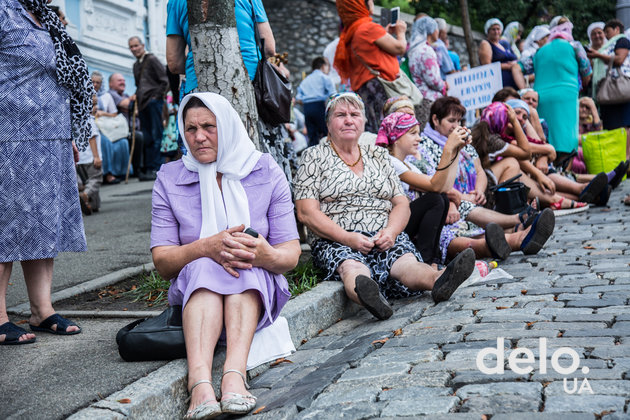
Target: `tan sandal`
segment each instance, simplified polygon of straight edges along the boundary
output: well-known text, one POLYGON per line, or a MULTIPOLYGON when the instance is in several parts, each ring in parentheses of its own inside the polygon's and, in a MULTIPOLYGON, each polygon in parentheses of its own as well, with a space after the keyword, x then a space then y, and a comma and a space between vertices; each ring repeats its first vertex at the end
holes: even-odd
MULTIPOLYGON (((221 409, 223 413, 236 414, 245 414, 253 410, 256 405, 257 398, 251 394, 247 395, 244 395, 232 392, 227 392, 222 395, 230 395, 231 397, 220 402, 221 409)), ((240 374, 246 389, 250 388, 243 373, 234 369, 229 369, 223 373, 222 377, 231 372, 240 374)))
MULTIPOLYGON (((211 400, 207 400, 203 402, 193 409, 187 411, 184 417, 185 420, 205 420, 213 418, 218 416, 222 414, 221 404, 215 399, 211 400)), ((191 396, 194 389, 198 385, 206 383, 211 385, 211 380, 200 380, 193 384, 189 392, 191 396)), ((190 401, 191 397, 186 400, 186 404, 190 401)))

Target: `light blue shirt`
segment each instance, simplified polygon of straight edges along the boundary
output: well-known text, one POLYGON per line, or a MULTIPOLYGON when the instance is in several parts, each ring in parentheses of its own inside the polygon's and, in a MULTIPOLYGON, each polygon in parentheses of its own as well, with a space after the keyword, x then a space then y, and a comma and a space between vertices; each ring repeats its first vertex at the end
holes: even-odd
POLYGON ((441 78, 445 80, 446 75, 456 69, 451 59, 445 44, 440 38, 432 45, 437 54, 440 66, 440 70, 441 78))
POLYGON ((326 101, 329 96, 337 92, 333 82, 330 77, 317 68, 301 82, 298 88, 296 98, 304 103, 308 103, 322 101, 326 101))
MULTIPOLYGON (((185 93, 188 93, 197 88, 198 84, 194 67, 194 63, 189 30, 187 4, 187 0, 169 0, 167 7, 167 16, 166 35, 177 35, 183 37, 186 41, 189 51, 186 57, 186 76, 185 93)), ((252 19, 252 7, 249 0, 235 0, 235 13, 237 32, 239 37, 240 49, 250 80, 254 79, 259 58, 259 51, 256 44, 253 24, 252 19)), ((267 22, 268 19, 261 0, 252 0, 254 7, 257 22, 267 22)))

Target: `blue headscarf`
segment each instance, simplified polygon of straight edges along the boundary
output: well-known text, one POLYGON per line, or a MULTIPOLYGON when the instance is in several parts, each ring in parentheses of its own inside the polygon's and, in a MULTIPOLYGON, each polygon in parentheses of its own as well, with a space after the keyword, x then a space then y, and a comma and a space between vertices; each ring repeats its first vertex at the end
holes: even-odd
POLYGON ((418 45, 422 42, 426 40, 428 35, 434 33, 438 29, 438 25, 436 21, 432 18, 428 16, 425 16, 414 22, 411 33, 410 49, 418 45))

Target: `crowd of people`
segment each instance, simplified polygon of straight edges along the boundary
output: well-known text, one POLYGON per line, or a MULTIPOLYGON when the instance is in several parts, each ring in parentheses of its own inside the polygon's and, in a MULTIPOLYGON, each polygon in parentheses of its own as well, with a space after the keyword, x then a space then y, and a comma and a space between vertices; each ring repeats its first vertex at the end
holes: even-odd
MULTIPOLYGON (((42 0, 7 0, 10 5, 0 12, 0 39, 9 40, 16 31, 27 32, 37 41, 30 44, 0 44, 0 56, 8 71, 0 72, 0 84, 12 118, 1 120, 0 147, 1 173, 6 192, 0 199, 0 308, 0 345, 34 343, 34 331, 68 335, 82 332, 77 324, 55 313, 50 300, 53 263, 58 252, 86 250, 81 211, 87 216, 101 209, 100 185, 117 183, 131 175, 154 183, 150 250, 158 273, 170 281, 169 304, 183 306, 183 326, 188 361, 189 419, 208 419, 224 413, 243 414, 255 408, 256 398, 247 391, 246 371, 252 354, 262 361, 273 350, 270 341, 284 348, 291 335, 279 314, 290 296, 284 273, 296 266, 301 251, 298 225, 306 227, 314 265, 324 271, 324 280, 341 280, 348 297, 382 321, 394 314, 389 300, 429 292, 436 304, 449 299, 474 270, 477 258, 507 259, 512 253, 537 254, 553 233, 556 217, 605 205, 630 168, 630 102, 609 105, 597 104, 597 83, 608 75, 630 77, 630 43, 619 20, 592 23, 588 29, 589 46, 574 41, 571 21, 563 15, 533 28, 525 38, 523 24, 490 19, 484 26, 487 37, 479 46, 479 63, 500 62, 503 87, 474 119, 458 98, 450 95, 446 75, 467 68, 450 48, 446 21, 419 14, 406 40, 407 24, 402 20, 382 26, 372 21, 374 0, 336 0, 341 26, 340 38, 312 62, 312 73, 297 87, 291 123, 276 125, 259 122, 261 151, 256 150, 239 115, 222 95, 198 91, 185 0, 169 0, 167 24, 167 67, 148 51, 138 35, 128 39, 137 91, 129 97, 122 73, 110 74, 106 91, 102 73, 90 73, 58 15, 42 0), (581 134, 621 128, 626 155, 612 168, 590 174, 588 150, 581 148, 581 134), (30 332, 9 321, 4 303, 13 261, 22 262, 31 305, 30 332), (516 179, 525 193, 509 212, 495 210, 499 187, 516 179), (211 375, 214 348, 222 340, 227 346, 219 399, 214 392, 211 375), (396 94, 396 84, 411 88, 409 95, 396 94), (35 55, 45 66, 33 66, 30 57, 35 55), (46 120, 28 119, 45 111, 46 120), (37 193, 23 186, 26 182, 37 186, 37 193), (294 161, 295 150, 302 152, 299 164, 294 161), (15 90, 28 91, 27 102, 15 90)), ((261 1, 235 1, 241 53, 250 79, 254 80, 259 56, 254 34, 260 32, 268 56, 276 55, 274 37, 261 1)), ((289 74, 281 63, 277 71, 289 74)))

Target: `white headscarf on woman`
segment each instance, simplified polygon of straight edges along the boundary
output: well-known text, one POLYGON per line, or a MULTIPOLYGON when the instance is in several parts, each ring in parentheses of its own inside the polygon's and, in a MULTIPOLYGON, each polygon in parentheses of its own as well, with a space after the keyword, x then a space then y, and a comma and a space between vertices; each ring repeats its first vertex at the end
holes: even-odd
POLYGON ((200 188, 201 192, 202 224, 200 238, 211 236, 227 228, 240 225, 250 226, 249 203, 244 189, 241 184, 240 180, 249 175, 262 154, 256 150, 238 114, 225 98, 215 93, 194 93, 186 96, 181 102, 178 113, 178 123, 179 131, 188 152, 182 159, 186 168, 190 171, 199 173, 200 188), (215 116, 218 137, 217 152, 217 158, 214 162, 202 164, 193 157, 185 137, 185 128, 183 118, 183 111, 191 97, 199 98, 215 116), (217 173, 222 173, 221 188, 220 190, 216 180, 217 173))
POLYGON ((432 18, 428 16, 425 16, 415 21, 412 27, 410 43, 410 49, 418 45, 422 42, 426 40, 428 35, 434 33, 438 29, 438 25, 436 21, 432 18))
POLYGON ((594 22, 590 24, 587 28, 587 33, 589 40, 589 47, 592 47, 592 40, 591 33, 594 29, 598 28, 602 30, 604 29, 605 25, 605 23, 600 21, 601 22, 594 22))
POLYGON ((536 41, 539 41, 550 34, 550 30, 546 26, 540 25, 534 27, 527 37, 524 44, 523 54, 528 51, 533 50, 534 53, 539 47, 536 41))
POLYGON ((502 22, 498 19, 496 18, 492 18, 487 20, 484 26, 484 31, 486 35, 487 35, 491 26, 495 25, 499 25, 501 34, 503 32, 504 26, 502 22))

